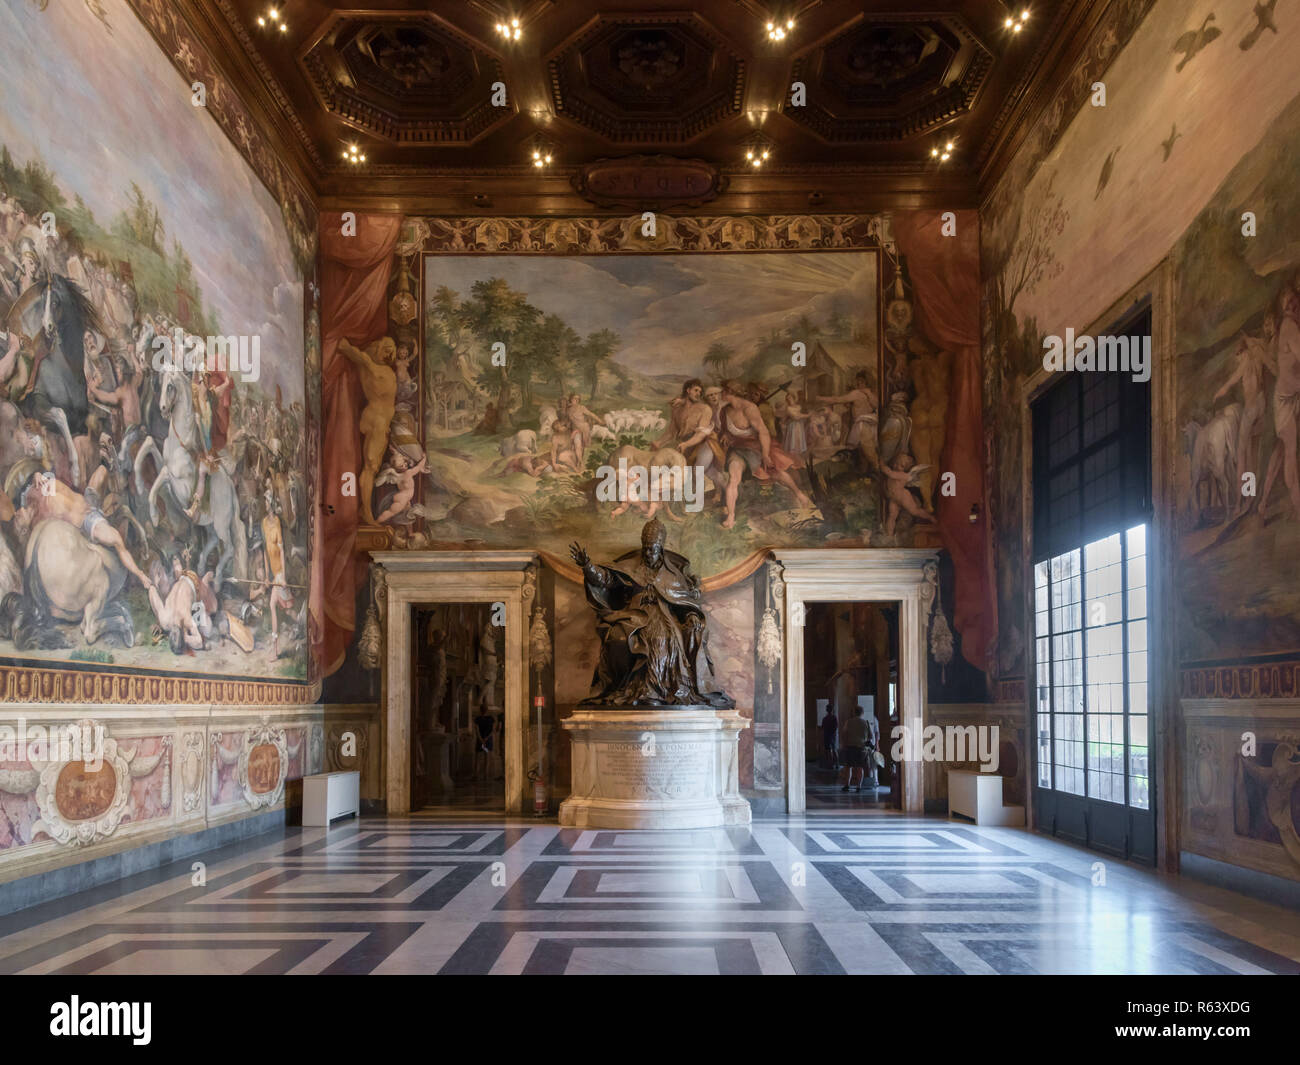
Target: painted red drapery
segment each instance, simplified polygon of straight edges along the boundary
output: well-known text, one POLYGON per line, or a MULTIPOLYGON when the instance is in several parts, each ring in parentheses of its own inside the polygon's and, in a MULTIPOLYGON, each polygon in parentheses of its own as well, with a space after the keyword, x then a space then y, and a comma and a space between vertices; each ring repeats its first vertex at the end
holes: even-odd
POLYGON ((941 471, 956 474, 955 496, 939 496, 936 515, 944 544, 952 558, 955 574, 954 626, 962 637, 962 656, 979 669, 986 669, 986 656, 997 633, 996 607, 989 578, 981 387, 979 257, 978 220, 974 211, 955 212, 955 235, 945 236, 942 211, 907 211, 894 215, 893 230, 899 249, 906 257, 915 297, 914 321, 927 340, 952 354, 950 390, 941 471), (980 519, 972 524, 968 518, 973 504, 979 504, 980 519))
POLYGON ((366 402, 355 368, 337 349, 341 338, 361 347, 385 335, 387 326, 386 299, 392 269, 393 255, 402 220, 400 215, 356 215, 356 235, 344 236, 341 213, 331 211, 320 216, 322 336, 322 470, 323 608, 322 643, 319 658, 326 676, 340 667, 356 626, 355 605, 357 591, 369 572, 366 562, 353 557, 360 514, 357 494, 343 495, 343 475, 361 473, 361 440, 359 421, 366 402))

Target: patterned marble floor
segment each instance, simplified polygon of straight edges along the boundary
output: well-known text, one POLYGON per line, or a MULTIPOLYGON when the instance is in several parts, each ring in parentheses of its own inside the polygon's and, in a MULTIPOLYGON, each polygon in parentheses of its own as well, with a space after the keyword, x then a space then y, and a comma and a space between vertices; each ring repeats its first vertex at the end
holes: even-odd
POLYGON ((1094 883, 1099 856, 1022 830, 992 829, 882 810, 867 801, 733 829, 668 832, 580 831, 461 808, 397 818, 338 822, 332 829, 293 829, 205 856, 206 884, 193 887, 191 861, 0 919, 0 973, 557 973, 1210 974, 1300 974, 1300 914, 1188 880, 1104 860, 1105 884, 1094 883))

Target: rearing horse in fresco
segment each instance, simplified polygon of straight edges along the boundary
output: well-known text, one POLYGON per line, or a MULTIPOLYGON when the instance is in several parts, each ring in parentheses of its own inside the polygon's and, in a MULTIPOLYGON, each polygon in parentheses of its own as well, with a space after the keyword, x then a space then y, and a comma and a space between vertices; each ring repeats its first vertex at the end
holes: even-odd
MULTIPOLYGON (((180 371, 165 368, 160 374, 159 411, 170 421, 160 460, 161 471, 151 487, 148 495, 150 518, 155 527, 159 522, 158 496, 165 488, 169 516, 183 515, 193 495, 197 478, 196 454, 200 453, 198 429, 188 376, 180 371)), ((207 478, 208 492, 194 518, 194 525, 206 529, 207 536, 197 558, 197 572, 204 573, 210 552, 220 544, 220 551, 215 571, 215 586, 219 588, 233 560, 235 577, 246 578, 248 574, 247 542, 234 481, 223 464, 218 463, 207 478)), ((145 447, 157 449, 151 437, 145 447)))
POLYGON ((74 439, 87 433, 86 419, 90 409, 86 390, 84 334, 89 330, 103 332, 93 304, 77 285, 61 274, 46 273, 14 302, 7 317, 7 328, 32 339, 33 356, 26 382, 9 395, 25 416, 35 419, 58 433, 66 448, 74 484, 80 488, 85 481, 74 439))

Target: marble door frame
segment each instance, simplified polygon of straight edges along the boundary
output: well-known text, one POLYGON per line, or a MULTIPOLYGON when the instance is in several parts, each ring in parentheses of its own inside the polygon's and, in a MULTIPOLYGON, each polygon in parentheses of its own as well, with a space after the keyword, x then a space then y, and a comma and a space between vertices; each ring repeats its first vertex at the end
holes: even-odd
POLYGON ((527 725, 527 648, 525 636, 535 591, 537 554, 526 551, 450 551, 371 552, 376 566, 376 595, 383 617, 384 638, 382 703, 382 774, 388 815, 410 812, 410 730, 413 663, 409 652, 413 611, 416 606, 441 603, 503 603, 505 608, 504 689, 505 730, 504 735, 505 809, 508 814, 522 814, 527 804, 524 764, 524 730, 527 725))
MULTIPOLYGON (((927 549, 832 549, 773 549, 773 555, 781 571, 784 644, 783 707, 787 811, 796 814, 806 809, 805 780, 806 734, 804 688, 805 655, 803 626, 793 620, 806 617, 808 602, 875 602, 899 604, 899 692, 903 724, 919 737, 926 715, 926 638, 922 607, 927 586, 925 565, 937 562, 937 552, 927 549)), ((905 811, 920 813, 924 808, 924 778, 922 762, 905 762, 903 805, 905 811)))

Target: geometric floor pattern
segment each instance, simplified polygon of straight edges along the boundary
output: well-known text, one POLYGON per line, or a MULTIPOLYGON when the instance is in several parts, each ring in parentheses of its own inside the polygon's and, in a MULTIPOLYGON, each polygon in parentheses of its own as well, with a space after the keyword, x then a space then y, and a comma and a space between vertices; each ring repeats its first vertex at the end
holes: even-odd
POLYGON ((340 822, 330 829, 293 829, 205 856, 204 882, 195 886, 192 861, 0 918, 0 973, 149 974, 227 973, 720 974, 814 973, 981 974, 1131 973, 1170 974, 1300 974, 1300 914, 1183 878, 1167 877, 1019 829, 987 828, 876 809, 826 811, 757 821, 751 828, 666 832, 561 829, 554 824, 453 810, 340 822))

